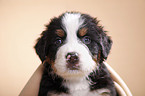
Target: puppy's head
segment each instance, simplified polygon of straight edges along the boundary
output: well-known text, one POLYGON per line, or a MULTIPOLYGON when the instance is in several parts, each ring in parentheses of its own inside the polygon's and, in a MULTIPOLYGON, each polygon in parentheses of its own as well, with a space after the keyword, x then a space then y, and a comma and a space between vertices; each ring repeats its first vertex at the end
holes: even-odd
POLYGON ((41 36, 38 40, 36 45, 35 46, 36 52, 39 56, 42 62, 46 62, 51 65, 51 67, 56 74, 66 79, 80 78, 84 77, 96 69, 97 65, 107 58, 108 55, 111 47, 112 42, 109 36, 106 35, 101 26, 98 25, 98 21, 90 16, 85 14, 68 12, 63 14, 57 18, 53 18, 50 23, 46 26, 47 28, 41 35, 41 36))

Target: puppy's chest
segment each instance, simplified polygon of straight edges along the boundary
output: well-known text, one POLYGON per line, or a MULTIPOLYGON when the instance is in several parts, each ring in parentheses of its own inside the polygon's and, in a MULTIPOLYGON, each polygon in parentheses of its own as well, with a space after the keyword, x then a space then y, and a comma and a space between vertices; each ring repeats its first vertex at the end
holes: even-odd
POLYGON ((67 94, 65 93, 56 94, 58 93, 50 93, 46 96, 111 96, 110 93, 111 92, 107 89, 99 89, 94 91, 90 91, 87 89, 83 89, 85 90, 79 90, 73 91, 70 93, 67 94))
POLYGON ((94 91, 90 91, 89 83, 87 81, 83 81, 78 83, 74 82, 70 82, 64 83, 64 87, 65 86, 69 89, 69 93, 68 94, 64 93, 59 93, 59 94, 52 92, 53 93, 48 93, 48 95, 46 96, 110 96, 109 93, 110 95, 110 91, 109 90, 104 88, 95 90, 94 91))

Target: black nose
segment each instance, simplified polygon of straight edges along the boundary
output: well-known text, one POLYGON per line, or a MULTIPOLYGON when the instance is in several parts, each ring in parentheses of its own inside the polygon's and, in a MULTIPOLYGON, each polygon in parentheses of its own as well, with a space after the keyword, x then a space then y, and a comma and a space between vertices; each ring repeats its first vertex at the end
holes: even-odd
POLYGON ((78 65, 79 59, 78 53, 74 52, 70 52, 72 53, 69 53, 66 55, 67 67, 72 70, 78 69, 79 67, 79 63, 78 65))
POLYGON ((78 63, 79 59, 78 54, 75 52, 70 52, 72 53, 68 53, 66 56, 67 63, 74 64, 78 63))

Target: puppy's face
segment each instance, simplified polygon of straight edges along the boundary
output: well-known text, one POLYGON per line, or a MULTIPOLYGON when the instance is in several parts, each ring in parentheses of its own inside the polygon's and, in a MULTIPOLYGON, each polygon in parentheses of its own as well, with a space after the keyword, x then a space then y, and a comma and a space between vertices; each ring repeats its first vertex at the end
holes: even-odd
POLYGON ((97 64, 107 58, 108 54, 110 50, 111 44, 112 43, 110 39, 105 33, 102 29, 102 27, 98 25, 98 22, 93 18, 88 15, 84 14, 76 13, 66 13, 57 18, 52 19, 52 20, 49 25, 46 26, 47 28, 41 35, 35 47, 37 53, 42 61, 43 62, 47 62, 52 65, 51 66, 51 67, 56 74, 66 79, 72 79, 81 78, 86 76, 90 73, 97 68, 97 64))

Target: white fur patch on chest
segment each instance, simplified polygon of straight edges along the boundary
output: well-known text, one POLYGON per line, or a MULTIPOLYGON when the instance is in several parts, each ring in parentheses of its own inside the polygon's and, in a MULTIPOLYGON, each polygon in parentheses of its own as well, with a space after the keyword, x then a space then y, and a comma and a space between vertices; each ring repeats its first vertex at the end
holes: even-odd
POLYGON ((86 95, 89 91, 89 82, 87 80, 83 79, 82 80, 70 81, 65 82, 64 84, 70 91, 71 96, 85 96, 85 93, 86 95))
POLYGON ((95 91, 90 92, 92 91, 88 91, 88 89, 84 90, 75 91, 74 93, 68 94, 63 93, 61 94, 52 93, 47 96, 111 96, 110 93, 111 92, 107 89, 106 89, 102 88, 104 89, 99 89, 95 91))
POLYGON ((65 93, 60 94, 52 93, 48 95, 51 96, 110 96, 110 90, 106 89, 107 88, 98 89, 94 91, 90 91, 89 85, 89 81, 85 80, 83 80, 79 82, 73 81, 70 82, 70 81, 64 83, 65 86, 68 87, 69 91, 70 89, 69 94, 65 94, 65 93))

